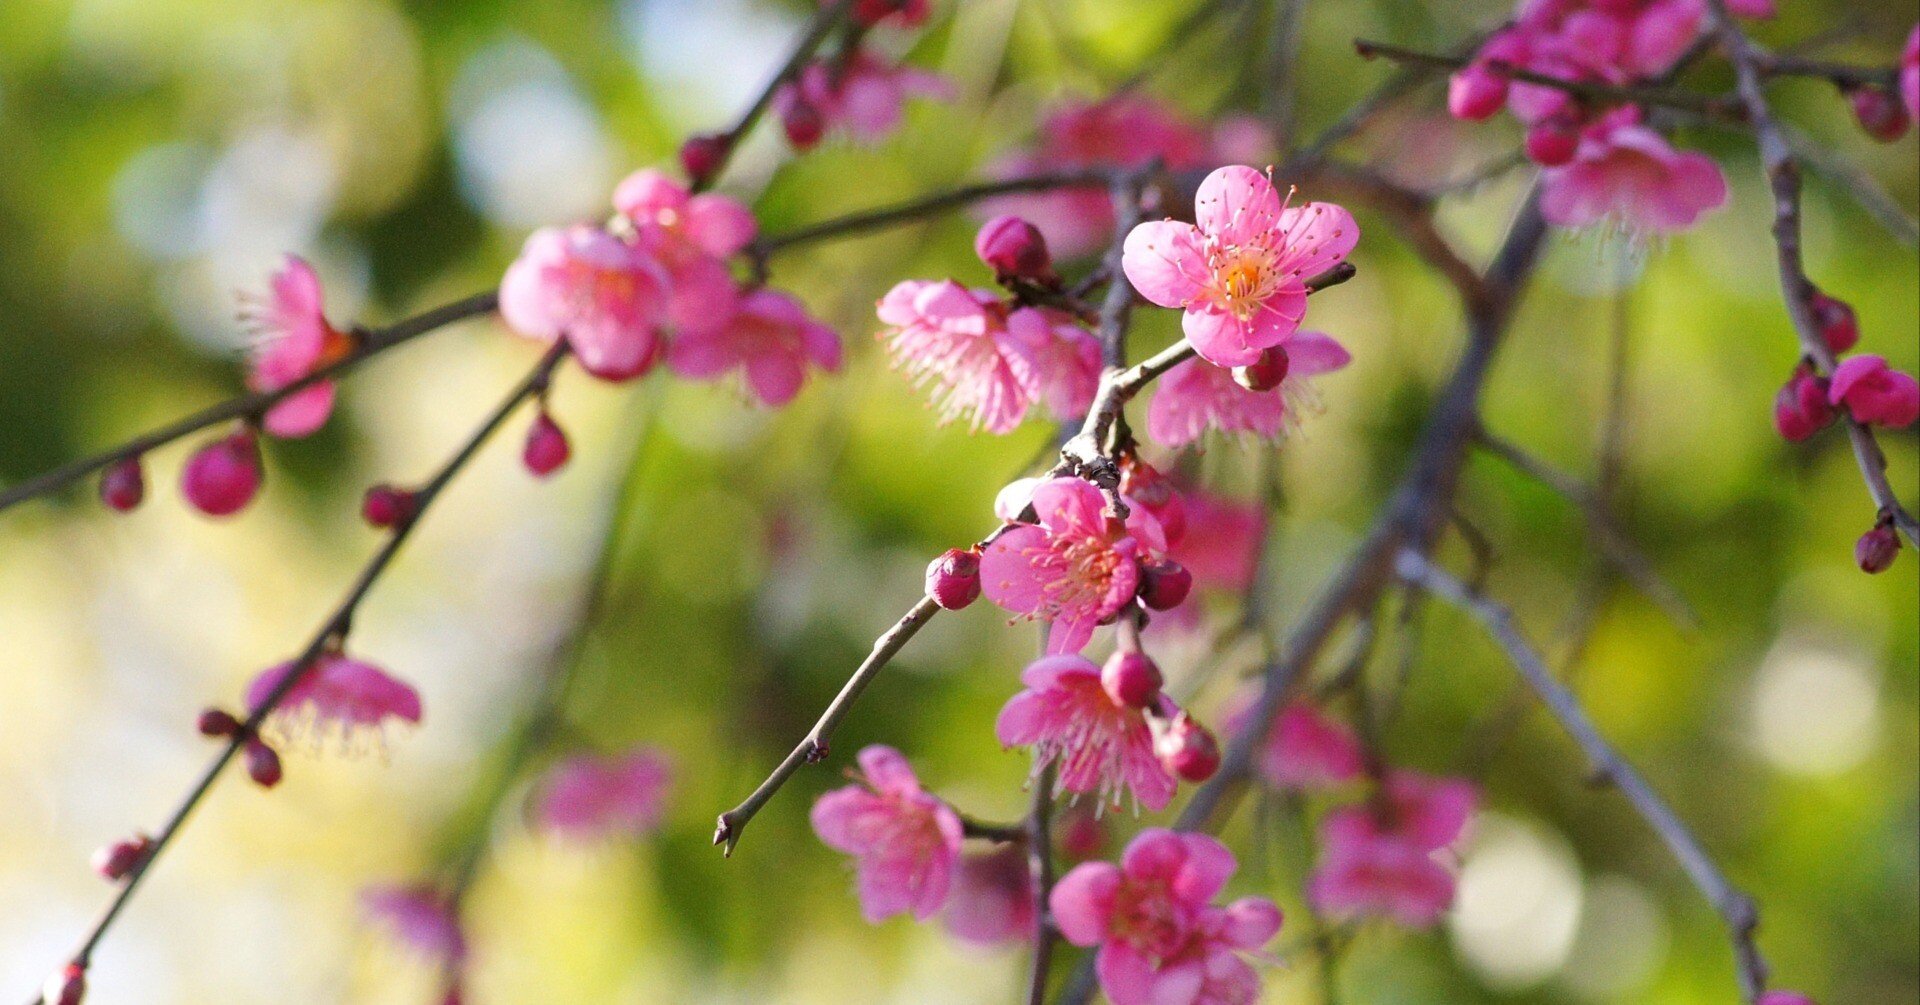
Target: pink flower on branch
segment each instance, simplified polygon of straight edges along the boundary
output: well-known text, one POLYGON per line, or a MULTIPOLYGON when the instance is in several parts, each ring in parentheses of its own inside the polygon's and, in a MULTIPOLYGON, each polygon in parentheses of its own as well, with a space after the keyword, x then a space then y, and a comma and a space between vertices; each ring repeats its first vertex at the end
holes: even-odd
POLYGON ((1004 705, 996 722, 996 734, 1003 745, 1032 747, 1035 772, 1057 762, 1059 787, 1067 793, 1094 793, 1101 803, 1119 806, 1123 790, 1149 811, 1166 807, 1177 785, 1155 754, 1153 733, 1143 709, 1115 700, 1101 684, 1101 667, 1078 655, 1055 655, 1036 660, 1023 671, 1021 680, 1025 688, 1004 705))
POLYGON ((366 889, 361 896, 362 908, 369 920, 380 926, 404 948, 424 959, 439 965, 457 968, 468 958, 468 942, 452 906, 441 892, 427 884, 399 886, 380 886, 366 889))
POLYGON ((533 232, 506 273, 500 286, 500 312, 507 325, 520 335, 550 343, 564 337, 585 369, 607 380, 627 380, 644 374, 657 360, 661 346, 659 328, 666 318, 669 285, 666 270, 648 253, 596 227, 577 225, 565 228, 544 228, 533 232))
POLYGON ((823 794, 813 805, 811 823, 823 843, 856 859, 858 893, 865 919, 875 923, 895 914, 909 913, 919 921, 932 917, 945 903, 960 856, 964 830, 956 812, 924 789, 902 755, 888 746, 872 745, 860 751, 858 783, 823 794))
MULTIPOLYGON (((418 691, 372 664, 330 652, 319 655, 310 667, 293 682, 269 715, 269 722, 285 736, 309 732, 317 743, 336 733, 344 744, 355 744, 370 733, 379 740, 391 720, 417 725, 423 717, 418 691)), ((250 685, 244 698, 249 711, 258 713, 299 664, 290 661, 265 670, 250 685)))
POLYGON ((735 199, 715 193, 692 194, 686 186, 656 169, 642 169, 621 180, 612 197, 616 209, 634 226, 634 244, 654 258, 666 270, 670 292, 665 314, 677 334, 703 333, 725 324, 731 316, 739 294, 727 261, 750 243, 758 230, 752 214, 735 199))
POLYGON ((1010 843, 990 851, 970 853, 962 857, 943 916, 946 927, 957 938, 978 945, 991 946, 1031 940, 1036 930, 1035 898, 1029 862, 1022 846, 1010 843))
POLYGON ((1126 238, 1122 264, 1127 277, 1143 297, 1160 306, 1183 309, 1183 330, 1202 358, 1219 366, 1244 366, 1259 361, 1263 350, 1283 343, 1296 332, 1306 309, 1306 281, 1341 263, 1359 240, 1358 227, 1346 210, 1329 202, 1287 206, 1264 174, 1246 166, 1230 166, 1213 171, 1201 184, 1196 199, 1196 225, 1170 220, 1140 224, 1126 238))
MULTIPOLYGON (((309 262, 289 254, 270 280, 267 297, 243 300, 242 316, 257 337, 250 356, 248 383, 254 391, 276 391, 342 359, 354 348, 354 338, 335 329, 326 319, 320 281, 309 262)), ((305 437, 323 426, 333 407, 336 389, 331 381, 319 381, 281 400, 264 414, 261 425, 270 435, 287 438, 305 437)))
MULTIPOLYGON (((1256 758, 1255 766, 1261 778, 1277 789, 1317 790, 1334 788, 1358 778, 1364 770, 1364 757, 1353 731, 1307 703, 1295 703, 1284 708, 1267 731, 1256 758)), ((1238 733, 1246 727, 1254 694, 1246 695, 1247 706, 1227 718, 1229 732, 1238 733)))
POLYGON ((1890 368, 1882 356, 1863 353, 1841 361, 1832 376, 1828 391, 1830 404, 1837 406, 1844 405, 1857 421, 1892 428, 1906 427, 1920 418, 1920 383, 1911 375, 1890 368))
POLYGON ((1319 865, 1308 881, 1307 894, 1317 908, 1333 917, 1385 916, 1407 927, 1424 928, 1436 922, 1453 900, 1455 884, 1452 874, 1434 856, 1457 840, 1474 809, 1478 794, 1468 781, 1432 778, 1398 771, 1387 778, 1380 802, 1355 805, 1331 813, 1321 822, 1322 857, 1319 865))
POLYGON ((1260 544, 1267 532, 1267 517, 1261 506, 1191 489, 1182 495, 1187 532, 1171 544, 1172 556, 1192 575, 1195 587, 1244 594, 1252 584, 1260 554, 1260 544))
POLYGON ((907 100, 916 97, 948 101, 954 94, 950 81, 934 73, 902 64, 892 64, 863 49, 844 59, 812 62, 803 68, 795 82, 785 85, 774 95, 773 108, 786 125, 789 137, 801 149, 812 145, 821 133, 838 127, 859 142, 878 143, 899 128, 907 100), (808 127, 795 133, 798 122, 806 122, 808 127))
POLYGON ((1019 523, 999 534, 982 552, 981 586, 988 599, 1008 611, 1052 622, 1048 653, 1076 653, 1085 647, 1095 628, 1131 602, 1140 585, 1139 557, 1145 552, 1164 553, 1166 544, 1156 521, 1141 507, 1133 507, 1125 524, 1113 516, 1100 489, 1082 478, 1062 477, 1043 480, 1034 487, 1031 501, 1038 523, 1019 523))
POLYGON ((911 280, 899 283, 878 302, 876 314, 889 329, 881 333, 895 365, 918 386, 928 388, 942 423, 965 417, 973 428, 1003 435, 1017 427, 1033 404, 1043 404, 1060 419, 1075 418, 1090 405, 1098 382, 1099 354, 1097 339, 1059 312, 1033 308, 1008 308, 989 292, 969 290, 950 280, 934 282, 911 280))
POLYGON ((802 387, 809 365, 827 373, 839 372, 842 362, 842 347, 837 333, 809 315, 797 299, 785 293, 762 288, 743 294, 732 316, 718 327, 682 332, 669 348, 668 363, 674 372, 690 378, 713 378, 734 370, 742 372, 747 389, 766 406, 779 407, 791 401, 802 387))
POLYGON ((1208 431, 1271 438, 1279 436, 1298 423, 1302 414, 1318 405, 1308 381, 1313 377, 1345 367, 1352 359, 1347 350, 1331 337, 1317 332, 1297 332, 1284 342, 1287 365, 1286 375, 1274 389, 1249 391, 1228 369, 1199 360, 1187 360, 1163 375, 1148 409, 1148 435, 1168 447, 1182 447, 1201 439, 1208 431))
POLYGON ((587 842, 614 837, 637 837, 654 829, 659 823, 672 780, 672 770, 664 754, 644 746, 611 756, 582 755, 569 758, 552 767, 538 786, 532 805, 532 815, 539 828, 564 839, 587 842))
POLYGON ((1096 862, 1082 864, 1063 876, 1050 895, 1050 906, 1063 937, 1074 945, 1097 948, 1096 971, 1102 989, 1115 1005, 1154 1005, 1177 1002, 1193 1005, 1246 1005, 1258 998, 1260 978, 1238 953, 1259 950, 1277 934, 1283 922, 1280 910, 1268 899, 1248 896, 1218 908, 1212 902, 1238 867, 1231 852, 1213 837, 1149 828, 1130 842, 1119 864, 1096 862))
POLYGON ((1612 221, 1638 233, 1663 234, 1690 228, 1705 212, 1721 207, 1727 199, 1727 184, 1716 163, 1704 153, 1675 151, 1661 135, 1641 124, 1637 108, 1626 105, 1607 114, 1584 130, 1573 159, 1563 166, 1548 168, 1542 172, 1541 214, 1550 222, 1563 227, 1582 227, 1612 221))

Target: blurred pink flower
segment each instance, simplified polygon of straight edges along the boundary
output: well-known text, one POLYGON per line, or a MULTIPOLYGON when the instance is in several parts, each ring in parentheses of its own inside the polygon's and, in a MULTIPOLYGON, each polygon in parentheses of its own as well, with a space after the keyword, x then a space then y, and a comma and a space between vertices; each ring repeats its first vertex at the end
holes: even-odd
POLYGON ((1371 915, 1386 916, 1403 925, 1418 928, 1432 925, 1453 901, 1455 883, 1451 873, 1433 856, 1457 840, 1472 812, 1478 796, 1472 784, 1458 779, 1434 779, 1408 772, 1395 772, 1387 777, 1383 796, 1387 802, 1385 813, 1374 803, 1361 803, 1332 812, 1321 822, 1322 859, 1307 883, 1307 894, 1319 910, 1340 919, 1371 915))
POLYGON ((902 64, 890 63, 861 48, 845 61, 813 61, 802 69, 796 82, 783 85, 773 98, 774 113, 786 120, 802 105, 818 116, 823 129, 840 128, 857 141, 875 144, 899 128, 907 99, 916 97, 949 101, 954 93, 951 83, 941 75, 902 64))
MULTIPOLYGON (((320 280, 311 265, 297 256, 286 255, 281 268, 270 277, 268 296, 262 299, 244 298, 242 318, 256 335, 250 358, 248 385, 255 391, 276 391, 334 363, 353 351, 354 339, 332 327, 325 316, 320 280)), ((274 436, 292 438, 307 436, 324 424, 334 405, 335 385, 323 379, 283 399, 264 414, 261 427, 274 436)))
POLYGON ((1266 176, 1250 167, 1230 166, 1214 170, 1201 184, 1196 199, 1196 225, 1170 220, 1140 224, 1126 237, 1123 264, 1126 276, 1144 298, 1158 305, 1183 310, 1183 330, 1202 358, 1219 366, 1243 366, 1257 361, 1263 349, 1281 344, 1296 332, 1306 309, 1306 281, 1341 263, 1359 239, 1358 227, 1345 209, 1326 202, 1287 207, 1266 176))
POLYGON ((1902 99, 1910 118, 1920 122, 1920 24, 1916 24, 1909 36, 1902 54, 1899 66, 1899 88, 1902 99))
POLYGON ((1920 419, 1920 385, 1913 376, 1890 368, 1883 357, 1870 353, 1845 358, 1838 365, 1829 384, 1829 402, 1835 406, 1844 405, 1857 421, 1893 428, 1905 427, 1920 419))
POLYGON ((766 406, 778 407, 794 399, 803 384, 809 364, 827 373, 839 372, 842 362, 842 347, 838 336, 832 329, 808 315, 802 303, 788 294, 763 288, 742 295, 732 317, 718 327, 680 333, 668 351, 668 364, 676 374, 693 378, 712 378, 736 369, 743 372, 747 388, 766 406))
POLYGON ((412 952, 436 964, 458 968, 468 957, 468 943, 452 907, 439 891, 426 884, 400 886, 378 886, 367 889, 361 894, 362 909, 370 920, 385 929, 391 937, 412 952))
POLYGON ((1244 593, 1251 586, 1267 524, 1262 506, 1217 495, 1196 488, 1182 492, 1185 534, 1171 544, 1171 554, 1192 576, 1196 587, 1214 589, 1236 594, 1244 593))
POLYGON ((1237 867, 1232 853, 1215 838, 1154 828, 1144 831, 1128 845, 1119 865, 1105 862, 1084 863, 1066 874, 1053 889, 1049 902, 1063 938, 1076 946, 1097 947, 1096 970, 1101 987, 1114 1005, 1156 1005, 1176 1002, 1188 1005, 1247 1005, 1259 996, 1259 977, 1237 953, 1259 950, 1277 934, 1283 921, 1280 910, 1267 898, 1246 897, 1219 908, 1211 904, 1237 867))
POLYGON ((644 374, 656 361, 661 345, 658 329, 666 314, 669 287, 666 271, 650 254, 596 227, 577 225, 565 228, 543 228, 534 232, 506 273, 500 288, 500 313, 510 328, 524 336, 548 342, 565 337, 584 368, 607 380, 625 380, 644 374))
POLYGON ((1287 375, 1278 387, 1263 391, 1250 390, 1238 383, 1230 370, 1195 358, 1177 365, 1162 377, 1148 409, 1148 435, 1168 447, 1182 447, 1199 440, 1209 429, 1227 434, 1244 433, 1267 438, 1279 436, 1297 423, 1302 412, 1317 405, 1308 382, 1310 378, 1342 368, 1352 360, 1347 350, 1331 337, 1317 332, 1296 332, 1281 345, 1288 357, 1287 375))
MULTIPOLYGON (((1353 733, 1344 725, 1328 717, 1307 703, 1296 703, 1283 708, 1267 732, 1256 756, 1255 766, 1262 779, 1277 789, 1312 790, 1333 788, 1360 777, 1364 767, 1362 751, 1353 733)), ((1229 733, 1239 733, 1247 727, 1255 693, 1249 691, 1244 707, 1227 719, 1229 733)))
POLYGON ((1038 524, 1017 524, 999 534, 984 550, 981 565, 982 590, 989 600, 1008 611, 1051 622, 1048 653, 1076 653, 1086 646, 1095 628, 1131 601, 1140 583, 1139 557, 1142 547, 1130 531, 1137 529, 1148 535, 1151 550, 1165 550, 1156 523, 1139 508, 1130 517, 1131 527, 1112 517, 1101 490, 1083 478, 1048 478, 1034 487, 1032 502, 1038 524))
POLYGON ((750 244, 758 227, 749 210, 731 197, 713 193, 691 194, 688 188, 657 169, 643 169, 628 176, 614 189, 614 207, 634 225, 636 245, 654 257, 666 270, 670 291, 666 314, 677 334, 703 333, 728 322, 739 294, 726 260, 750 244))
POLYGON ((1574 159, 1567 165, 1543 169, 1541 211, 1549 222, 1565 227, 1583 227, 1611 220, 1640 233, 1668 233, 1691 227, 1701 215, 1726 203, 1727 185, 1716 163, 1704 153, 1675 151, 1661 135, 1640 124, 1638 109, 1625 105, 1606 114, 1583 131, 1574 159))
POLYGON ((990 292, 969 290, 955 282, 907 280, 896 285, 877 303, 876 316, 891 328, 881 333, 894 364, 918 387, 928 387, 942 424, 965 416, 973 429, 1003 434, 1017 427, 1033 404, 1043 404, 1060 419, 1075 417, 1090 405, 1099 375, 1098 341, 1065 314, 1047 309, 1008 308, 990 292))
MULTIPOLYGON (((924 23, 931 14, 931 6, 928 0, 855 0, 850 12, 853 19, 863 27, 874 27, 891 20, 898 26, 904 28, 917 27, 924 23)), ((836 0, 818 0, 822 8, 830 7, 836 0)))
POLYGON ((1034 772, 1057 762, 1060 789, 1070 793, 1095 793, 1097 801, 1119 806, 1123 790, 1148 810, 1161 810, 1171 799, 1177 785, 1155 754, 1153 736, 1144 711, 1115 701, 1101 685, 1100 667, 1078 655, 1059 655, 1040 658, 1026 667, 1020 678, 1025 688, 1004 705, 996 722, 996 734, 1003 745, 1033 747, 1034 772))
POLYGON ((963 842, 962 822, 949 806, 923 790, 903 755, 888 746, 873 745, 859 751, 860 783, 827 792, 816 801, 810 814, 813 828, 824 844, 857 858, 858 892, 864 918, 874 923, 899 913, 910 913, 919 921, 932 917, 946 901, 963 842))
POLYGON ((1008 843, 988 852, 977 852, 963 855, 942 917, 949 931, 956 937, 973 944, 991 946, 1033 939, 1035 932, 1035 904, 1032 876, 1023 846, 1008 843))
POLYGON ((651 748, 639 747, 612 756, 578 755, 552 766, 538 785, 531 810, 538 828, 563 838, 585 842, 618 837, 638 837, 658 826, 672 781, 672 770, 665 755, 651 748))
MULTIPOLYGON (((370 733, 378 740, 391 720, 417 725, 423 717, 418 691, 372 664, 329 651, 317 657, 311 667, 292 684, 270 714, 270 721, 285 736, 309 731, 317 742, 337 733, 343 743, 354 743, 370 733)), ((248 688, 245 698, 249 711, 258 713, 298 664, 292 660, 262 671, 248 688)))

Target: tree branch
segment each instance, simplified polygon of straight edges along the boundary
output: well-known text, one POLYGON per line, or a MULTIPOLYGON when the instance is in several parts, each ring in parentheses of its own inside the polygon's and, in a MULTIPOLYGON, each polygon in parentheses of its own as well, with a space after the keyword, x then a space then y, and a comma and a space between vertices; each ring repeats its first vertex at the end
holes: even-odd
MULTIPOLYGON (((1560 90, 1593 103, 1646 105, 1676 109, 1709 118, 1737 122, 1745 118, 1740 105, 1728 98, 1708 97, 1668 88, 1609 84, 1596 81, 1571 81, 1536 72, 1499 60, 1490 60, 1485 63, 1489 69, 1512 80, 1560 90)), ((1426 52, 1364 39, 1355 39, 1354 46, 1359 55, 1367 59, 1382 57, 1401 63, 1419 65, 1434 69, 1458 70, 1474 62, 1474 56, 1453 56, 1426 52)))

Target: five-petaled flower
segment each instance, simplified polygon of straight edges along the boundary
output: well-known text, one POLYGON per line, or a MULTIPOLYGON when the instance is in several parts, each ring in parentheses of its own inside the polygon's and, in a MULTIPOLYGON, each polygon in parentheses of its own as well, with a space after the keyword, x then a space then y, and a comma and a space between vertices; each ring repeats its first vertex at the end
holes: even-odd
MULTIPOLYGON (((309 731, 317 742, 337 733, 343 744, 356 744, 369 735, 379 743, 390 720, 418 725, 422 717, 422 704, 416 689, 372 664, 334 652, 322 652, 288 687, 269 715, 269 722, 284 736, 309 731)), ((298 661, 289 661, 264 670, 249 686, 245 698, 249 711, 261 711, 287 678, 299 668, 298 661)))
POLYGON ((1546 220, 1560 226, 1574 228, 1612 221, 1638 233, 1662 234, 1689 228, 1705 213, 1726 203, 1728 188, 1724 177, 1711 157, 1695 151, 1677 151, 1658 133, 1641 123, 1641 113, 1635 106, 1622 106, 1607 113, 1583 130, 1571 162, 1543 170, 1540 209, 1546 220))
POLYGON ((859 783, 824 793, 812 807, 811 821, 816 834, 829 846, 857 859, 857 888, 864 918, 873 923, 903 912, 923 921, 933 916, 945 903, 960 856, 963 837, 961 818, 946 804, 924 790, 903 756, 892 748, 875 744, 858 752, 859 783))
POLYGON ((1101 684, 1101 667, 1078 655, 1045 656, 1028 665, 1020 676, 1025 689, 1012 697, 999 713, 995 732, 1003 745, 1032 747, 1035 774, 1050 764, 1058 764, 1058 786, 1066 793, 1094 793, 1101 804, 1119 805, 1124 791, 1148 810, 1158 810, 1169 804, 1177 785, 1155 753, 1153 733, 1144 710, 1115 700, 1101 684))
MULTIPOLYGON (((248 383, 254 391, 277 391, 343 359, 354 348, 354 338, 334 328, 325 317, 321 283, 311 264, 296 256, 287 254, 280 269, 272 275, 265 298, 243 298, 242 318, 257 337, 250 356, 248 383)), ((335 386, 331 380, 319 380, 285 397, 264 413, 260 426, 276 437, 294 438, 310 435, 326 422, 335 402, 335 386)))
POLYGON ((634 229, 634 244, 661 264, 668 278, 669 292, 665 313, 676 334, 701 333, 725 324, 732 315, 739 293, 726 261, 751 243, 758 229, 751 212, 731 197, 715 193, 692 194, 686 186, 655 169, 642 169, 623 179, 615 189, 612 202, 634 229))
POLYGON ((1030 500, 1038 523, 1018 523, 998 535, 982 552, 981 586, 988 599, 1006 610, 1051 622, 1048 653, 1077 653, 1086 646, 1096 626, 1120 611, 1134 596, 1140 584, 1139 558, 1144 554, 1164 554, 1166 543, 1156 520, 1141 507, 1132 507, 1124 523, 1114 517, 1100 488, 1078 477, 1057 477, 1038 482, 1030 500))
POLYGON ((1231 852, 1215 838, 1154 828, 1144 831, 1128 845, 1119 863, 1085 862, 1061 878, 1048 901, 1063 937, 1075 946, 1097 947, 1096 970, 1102 989, 1115 1005, 1246 1005, 1259 996, 1259 976, 1238 954, 1260 949, 1276 935, 1282 924, 1281 911, 1267 898, 1245 897, 1220 907, 1212 903, 1238 866, 1231 852))
POLYGON ((1256 362, 1264 349, 1281 344, 1296 332, 1306 309, 1307 281, 1340 264, 1358 241, 1358 227, 1346 209, 1326 202, 1287 206, 1266 175, 1244 165, 1215 169, 1201 184, 1196 199, 1196 225, 1170 220, 1139 224, 1125 239, 1122 263, 1126 276, 1143 297, 1157 305, 1183 309, 1183 330, 1201 357, 1219 366, 1243 366, 1256 362))
POLYGON ((667 315, 669 283, 667 271, 648 252, 597 227, 576 225, 564 228, 542 228, 529 236, 518 258, 509 266, 500 286, 500 312, 509 327, 520 335, 551 343, 564 337, 585 370, 608 380, 627 380, 644 374, 658 358, 661 345, 659 329, 667 315))
POLYGON ((1322 860, 1307 882, 1307 895, 1317 908, 1333 917, 1384 916, 1413 929, 1427 927, 1437 921, 1454 899, 1455 882, 1451 873, 1434 856, 1458 839, 1473 811, 1478 796, 1471 783, 1453 779, 1433 779, 1406 771, 1388 775, 1380 802, 1356 804, 1330 813, 1321 821, 1322 860))
POLYGON ((803 385, 809 365, 830 374, 840 371, 843 350, 837 333, 811 316, 796 298, 779 291, 762 288, 743 294, 730 318, 718 328, 680 332, 669 349, 668 364, 675 373, 692 378, 712 378, 738 369, 748 390, 766 406, 777 407, 792 401, 803 385))

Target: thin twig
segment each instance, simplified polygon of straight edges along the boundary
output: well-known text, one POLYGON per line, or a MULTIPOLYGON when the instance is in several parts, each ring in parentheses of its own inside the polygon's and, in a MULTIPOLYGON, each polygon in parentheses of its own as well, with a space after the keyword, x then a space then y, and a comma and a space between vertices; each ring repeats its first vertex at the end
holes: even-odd
POLYGON ((854 0, 838 0, 828 6, 818 9, 783 63, 756 94, 753 100, 730 128, 714 137, 720 143, 721 162, 702 177, 693 179, 692 189, 697 192, 712 185, 723 172, 740 143, 766 111, 779 89, 797 74, 842 21, 853 6, 854 0))
MULTIPOLYGON (((1590 102, 1645 105, 1670 108, 1724 121, 1740 121, 1743 116, 1740 106, 1731 99, 1705 96, 1667 88, 1611 84, 1595 81, 1571 81, 1533 71, 1498 60, 1490 60, 1485 65, 1493 72, 1517 81, 1560 90, 1590 102)), ((1356 39, 1353 46, 1362 58, 1384 57, 1401 63, 1422 65, 1434 69, 1459 69, 1473 63, 1473 58, 1426 52, 1364 39, 1356 39)))
POLYGON ((1636 770, 1601 736, 1575 696, 1562 684, 1516 627, 1510 609, 1476 593, 1411 549, 1400 553, 1396 569, 1403 579, 1469 612, 1481 622, 1556 719, 1582 749, 1600 777, 1614 784, 1655 832, 1725 922, 1731 936, 1743 998, 1749 1002, 1756 1002, 1766 986, 1767 966, 1753 938, 1759 918, 1754 902, 1729 882, 1684 823, 1636 770))
POLYGON ((1053 882, 1052 845, 1050 829, 1057 764, 1049 762, 1033 781, 1032 799, 1026 825, 1027 855, 1034 895, 1035 943, 1029 981, 1028 1005, 1044 1005, 1051 969, 1051 962, 1057 933, 1050 914, 1049 897, 1053 882))
POLYGON ((748 258, 761 262, 791 247, 862 233, 920 219, 982 200, 1002 195, 1046 191, 1064 188, 1097 188, 1110 184, 1115 172, 1104 168, 1087 168, 1077 170, 1046 173, 968 185, 873 210, 859 212, 800 227, 786 233, 758 238, 743 252, 748 258))

